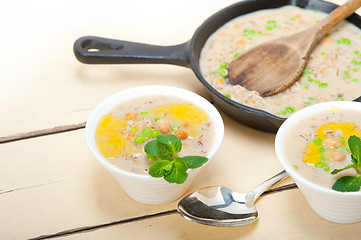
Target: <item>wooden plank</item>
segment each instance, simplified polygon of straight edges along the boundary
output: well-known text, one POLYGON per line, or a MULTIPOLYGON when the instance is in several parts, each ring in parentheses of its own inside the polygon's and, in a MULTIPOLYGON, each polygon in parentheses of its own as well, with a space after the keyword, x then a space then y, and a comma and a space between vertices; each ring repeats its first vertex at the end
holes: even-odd
POLYGON ((166 215, 140 221, 121 224, 103 228, 98 230, 69 235, 58 238, 66 240, 71 239, 101 239, 105 240, 110 239, 184 239, 212 240, 221 239, 290 239, 298 240, 311 239, 359 239, 361 223, 351 224, 339 224, 330 222, 321 218, 312 211, 305 201, 300 191, 298 190, 291 190, 276 194, 261 196, 257 203, 257 207, 260 215, 258 221, 252 224, 238 227, 217 227, 207 226, 188 221, 184 219, 176 213, 166 215))
MULTIPOLYGON (((85 143, 84 129, 2 144, 0 144, 0 231, 5 239, 21 239, 52 234, 80 227, 101 225, 107 223, 171 210, 175 208, 177 202, 156 206, 144 205, 131 200, 114 180, 92 156, 85 143)), ((246 192, 264 180, 280 171, 281 167, 276 158, 273 147, 274 135, 260 132, 241 125, 227 116, 223 116, 226 125, 225 130, 225 139, 219 151, 199 177, 191 187, 190 191, 209 185, 222 185, 241 192, 246 192)), ((293 183, 288 179, 281 184, 293 183)))
POLYGON ((143 1, 125 1, 105 0, 100 4, 84 0, 75 1, 67 0, 51 2, 44 0, 35 0, 30 2, 21 0, 5 1, 2 7, 4 13, 0 15, 0 27, 2 31, 2 54, 0 61, 0 117, 0 138, 28 132, 52 128, 58 126, 76 124, 84 122, 94 107, 105 98, 121 90, 142 85, 153 85, 160 84, 181 87, 201 94, 206 96, 204 88, 190 69, 163 64, 159 65, 86 65, 78 62, 73 53, 73 45, 75 40, 86 35, 91 35, 158 45, 169 45, 180 44, 189 40, 199 25, 213 13, 238 0, 208 1, 206 5, 202 2, 186 0, 179 4, 171 3, 165 0, 143 1))

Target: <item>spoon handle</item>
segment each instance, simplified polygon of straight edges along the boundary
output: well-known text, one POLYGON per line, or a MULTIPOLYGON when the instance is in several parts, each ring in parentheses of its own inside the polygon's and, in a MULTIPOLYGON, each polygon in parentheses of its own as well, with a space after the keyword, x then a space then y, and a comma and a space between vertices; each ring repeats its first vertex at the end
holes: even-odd
POLYGON ((318 32, 317 37, 320 39, 330 30, 336 25, 346 18, 353 14, 357 9, 361 7, 361 0, 349 0, 349 1, 337 8, 333 11, 323 20, 318 24, 318 32))
POLYGON ((283 171, 265 181, 259 185, 250 192, 247 194, 252 194, 254 197, 254 201, 265 191, 273 185, 284 178, 288 176, 288 174, 284 169, 283 171))

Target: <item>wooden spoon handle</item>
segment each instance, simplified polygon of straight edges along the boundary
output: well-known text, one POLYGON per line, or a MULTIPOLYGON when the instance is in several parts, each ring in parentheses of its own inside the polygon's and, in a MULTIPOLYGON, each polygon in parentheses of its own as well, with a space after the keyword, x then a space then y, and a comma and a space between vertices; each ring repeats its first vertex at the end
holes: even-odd
POLYGON ((330 13, 327 17, 318 24, 319 28, 317 36, 319 40, 330 30, 336 25, 346 18, 353 14, 357 9, 361 7, 361 0, 350 0, 330 13))

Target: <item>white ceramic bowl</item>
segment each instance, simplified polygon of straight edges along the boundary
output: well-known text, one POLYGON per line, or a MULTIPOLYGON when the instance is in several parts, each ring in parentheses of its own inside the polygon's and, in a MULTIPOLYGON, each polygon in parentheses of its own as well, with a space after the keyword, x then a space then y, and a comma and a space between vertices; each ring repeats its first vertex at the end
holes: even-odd
POLYGON ((219 113, 211 103, 202 97, 192 92, 179 88, 167 86, 160 86, 155 85, 151 86, 145 86, 133 88, 117 93, 104 100, 92 112, 87 122, 85 131, 88 146, 95 157, 110 173, 119 183, 130 197, 139 202, 149 204, 161 204, 170 202, 178 198, 183 195, 195 178, 211 159, 218 149, 223 139, 224 131, 223 121, 219 113), (209 161, 200 168, 188 170, 188 179, 182 184, 171 184, 167 182, 162 178, 154 178, 149 175, 144 175, 132 173, 121 169, 110 163, 106 158, 101 155, 96 146, 95 139, 95 134, 96 128, 101 117, 108 113, 116 106, 121 103, 130 99, 148 95, 162 95, 181 98, 196 105, 208 113, 210 119, 215 125, 215 140, 207 156, 209 161))
POLYGON ((332 108, 347 109, 359 111, 361 117, 361 103, 344 101, 346 102, 328 102, 316 104, 303 109, 290 116, 280 127, 276 135, 275 148, 277 156, 284 168, 289 174, 302 192, 311 208, 320 216, 330 221, 341 223, 352 223, 361 221, 361 192, 340 192, 320 186, 302 177, 289 163, 286 157, 284 149, 285 145, 285 139, 287 134, 300 120, 308 117, 318 112, 326 111, 332 108))

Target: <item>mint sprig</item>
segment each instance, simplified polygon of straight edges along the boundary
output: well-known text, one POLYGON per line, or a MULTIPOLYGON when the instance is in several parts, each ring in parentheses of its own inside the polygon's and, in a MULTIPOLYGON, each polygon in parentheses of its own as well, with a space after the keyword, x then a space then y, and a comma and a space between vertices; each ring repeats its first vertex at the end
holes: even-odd
MULTIPOLYGON (((347 169, 354 168, 356 172, 360 175, 361 175, 361 141, 359 137, 355 136, 351 136, 348 140, 348 144, 351 152, 351 161, 352 163, 348 165, 341 169, 335 169, 330 173, 333 175, 337 174, 347 169)), ((361 176, 358 177, 354 176, 344 176, 336 180, 332 187, 333 190, 344 192, 356 192, 360 190, 361 184, 361 176)))
POLYGON ((194 169, 200 167, 209 160, 208 158, 201 156, 192 156, 178 157, 177 154, 181 151, 182 147, 182 141, 176 136, 172 134, 165 134, 163 135, 158 135, 155 140, 150 141, 145 145, 144 150, 147 154, 148 159, 155 160, 149 169, 149 173, 152 177, 159 178, 164 177, 164 179, 170 183, 175 183, 179 184, 184 183, 188 176, 187 169, 194 169))

